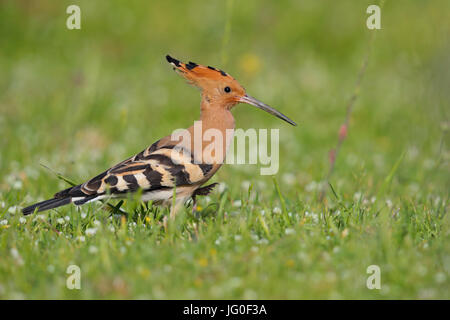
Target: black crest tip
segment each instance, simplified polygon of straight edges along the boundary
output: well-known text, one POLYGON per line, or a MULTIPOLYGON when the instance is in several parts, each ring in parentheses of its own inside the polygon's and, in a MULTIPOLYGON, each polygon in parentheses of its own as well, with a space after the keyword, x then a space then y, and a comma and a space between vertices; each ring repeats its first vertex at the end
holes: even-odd
POLYGON ((166 55, 166 60, 170 63, 178 67, 180 66, 180 61, 171 57, 170 55, 166 55))

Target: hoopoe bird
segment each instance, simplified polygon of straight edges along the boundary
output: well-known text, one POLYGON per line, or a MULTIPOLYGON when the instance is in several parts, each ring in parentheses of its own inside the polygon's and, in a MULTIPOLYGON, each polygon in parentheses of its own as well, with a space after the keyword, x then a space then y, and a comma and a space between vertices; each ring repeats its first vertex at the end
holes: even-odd
POLYGON ((170 212, 170 217, 174 218, 177 211, 188 199, 192 198, 194 202, 193 211, 195 207, 196 196, 209 194, 216 184, 204 185, 218 170, 222 165, 234 131, 235 123, 231 110, 237 103, 244 103, 252 105, 269 113, 295 126, 296 123, 275 109, 246 94, 245 89, 232 77, 227 73, 214 67, 199 65, 193 62, 184 63, 167 55, 166 58, 173 68, 191 84, 199 88, 201 92, 200 119, 196 124, 205 133, 209 128, 219 134, 212 138, 196 137, 196 125, 186 128, 179 136, 169 135, 157 141, 139 153, 121 162, 82 184, 57 192, 52 199, 46 200, 27 207, 22 210, 24 215, 51 209, 72 203, 77 206, 104 199, 125 197, 130 193, 140 192, 142 202, 152 201, 155 205, 175 203, 170 212), (196 144, 196 138, 200 138, 200 142, 196 144), (211 143, 214 147, 211 152, 211 143), (194 140, 188 138, 194 136, 194 140))

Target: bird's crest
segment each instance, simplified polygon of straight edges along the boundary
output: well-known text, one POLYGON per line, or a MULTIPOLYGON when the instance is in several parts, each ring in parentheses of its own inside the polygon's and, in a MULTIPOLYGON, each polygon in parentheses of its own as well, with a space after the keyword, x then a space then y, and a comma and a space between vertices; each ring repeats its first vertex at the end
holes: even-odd
POLYGON ((167 54, 166 56, 167 61, 172 65, 174 69, 192 84, 196 85, 201 87, 201 82, 210 80, 217 81, 227 82, 228 81, 234 81, 236 80, 224 71, 214 67, 201 65, 194 62, 189 61, 188 63, 184 63, 174 58, 167 54))

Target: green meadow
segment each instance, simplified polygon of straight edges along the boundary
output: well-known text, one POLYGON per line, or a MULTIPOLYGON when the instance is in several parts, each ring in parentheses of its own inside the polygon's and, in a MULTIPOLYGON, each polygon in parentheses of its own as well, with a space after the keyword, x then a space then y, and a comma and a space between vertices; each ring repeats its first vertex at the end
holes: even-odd
POLYGON ((378 1, 232 1, 99 1, 3 0, 0 9, 0 299, 450 299, 450 231, 449 227, 450 153, 450 1, 386 1, 381 11, 381 30, 368 30, 366 8, 378 1), (296 128, 251 106, 240 104, 233 109, 237 128, 279 129, 279 171, 273 176, 260 175, 261 165, 224 165, 211 181, 221 183, 210 196, 200 197, 196 213, 188 202, 175 221, 163 222, 169 208, 150 206, 134 198, 108 201, 127 214, 102 210, 109 205, 95 202, 78 208, 72 205, 24 217, 19 210, 25 206, 52 197, 54 193, 69 186, 63 177, 79 184, 141 150, 176 129, 190 126, 199 116, 200 92, 176 74, 165 60, 166 53, 183 61, 191 61, 223 69, 239 81, 249 94, 274 107, 299 123, 296 128), (346 132, 328 180, 327 176, 351 97, 355 97, 346 132), (81 30, 68 30, 66 8, 73 3, 81 8, 81 30), (66 286, 71 264, 79 267, 81 289, 70 289, 66 286), (379 266, 380 289, 368 287, 373 275, 367 267, 379 266))

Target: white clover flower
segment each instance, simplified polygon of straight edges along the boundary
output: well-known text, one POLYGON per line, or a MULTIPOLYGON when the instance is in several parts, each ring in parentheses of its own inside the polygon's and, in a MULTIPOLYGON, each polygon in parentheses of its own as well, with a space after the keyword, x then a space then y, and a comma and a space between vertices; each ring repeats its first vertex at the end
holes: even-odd
POLYGON ((386 205, 390 208, 392 208, 393 204, 391 200, 389 199, 386 200, 386 205))
POLYGON ((305 190, 308 192, 312 192, 317 190, 318 186, 318 183, 316 181, 312 181, 305 186, 305 190))
POLYGON ((89 249, 89 253, 94 254, 96 254, 98 252, 98 248, 95 246, 90 246, 89 249))
POLYGON ((135 222, 130 222, 129 225, 130 228, 135 228, 137 225, 137 223, 135 222))
POLYGON ((284 175, 283 173, 282 179, 284 183, 288 185, 292 185, 294 184, 296 180, 296 176, 294 174, 290 173, 285 173, 284 175))
POLYGON ((265 245, 269 243, 269 241, 267 239, 263 238, 257 241, 258 245, 259 244, 265 245))
POLYGON ((85 242, 85 237, 83 236, 79 236, 78 239, 80 242, 85 242))
POLYGON ((272 211, 273 211, 274 214, 280 214, 282 212, 281 208, 277 207, 274 207, 272 211))
POLYGON ((66 221, 62 218, 58 218, 57 220, 57 224, 64 224, 65 222, 66 221))
POLYGON ((11 252, 12 257, 13 257, 17 264, 22 265, 24 264, 23 260, 19 252, 16 248, 11 248, 10 252, 11 252))
POLYGON ((82 212, 80 216, 81 216, 82 219, 85 219, 87 217, 87 213, 86 212, 82 212))
POLYGON ((93 222, 94 226, 98 226, 97 227, 101 225, 101 222, 97 220, 94 220, 93 222))
POLYGON ((85 232, 86 235, 91 236, 95 235, 97 231, 97 228, 87 228, 85 232))
POLYGON ((220 183, 218 187, 218 189, 219 193, 223 193, 227 188, 227 187, 226 183, 220 183))
POLYGON ((22 184, 23 185, 21 180, 17 180, 12 183, 12 188, 18 190, 22 188, 22 184))
POLYGON ((64 217, 65 221, 69 222, 70 221, 70 217, 68 216, 66 216, 64 217))
POLYGON ((353 197, 355 201, 360 201, 358 200, 362 199, 362 193, 360 192, 356 192, 353 197))
POLYGON ((12 207, 8 208, 8 213, 13 214, 15 214, 18 208, 16 207, 18 206, 10 206, 12 207))
POLYGON ((241 207, 242 203, 242 201, 240 200, 236 200, 233 202, 233 206, 237 207, 241 207))
POLYGON ((8 220, 5 219, 0 221, 0 225, 7 225, 8 224, 8 220))
POLYGON ((110 232, 113 232, 114 234, 115 230, 114 226, 110 226, 109 228, 110 232))
POLYGON ((26 218, 22 217, 21 218, 20 216, 19 221, 21 224, 25 224, 27 222, 26 218))
POLYGON ((245 190, 248 190, 251 184, 250 181, 245 180, 245 182, 244 180, 241 184, 241 188, 245 190))
POLYGON ((290 235, 295 234, 295 230, 291 228, 287 228, 286 230, 285 228, 285 233, 286 235, 290 235))

